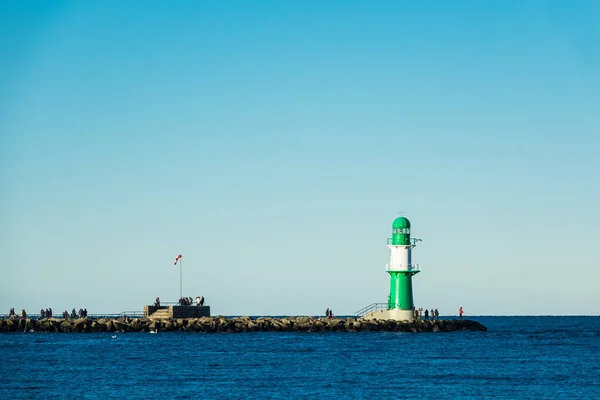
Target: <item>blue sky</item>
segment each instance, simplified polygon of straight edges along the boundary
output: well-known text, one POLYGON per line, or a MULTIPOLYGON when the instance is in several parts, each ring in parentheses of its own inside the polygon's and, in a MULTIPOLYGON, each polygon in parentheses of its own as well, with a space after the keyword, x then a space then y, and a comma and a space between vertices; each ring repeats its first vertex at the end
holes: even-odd
POLYGON ((133 2, 1 2, 0 7, 0 260, 0 311, 53 307, 54 312, 86 306, 90 313, 138 310, 158 297, 175 301, 179 295, 179 273, 172 260, 183 253, 184 296, 205 295, 214 315, 319 314, 328 306, 338 314, 350 314, 370 303, 386 301, 389 288, 386 240, 399 211, 412 221, 414 236, 424 239, 413 252, 423 271, 414 278, 415 304, 451 315, 460 305, 471 314, 599 314, 597 228, 600 224, 600 51, 600 5, 596 2, 419 2, 383 1, 133 2))

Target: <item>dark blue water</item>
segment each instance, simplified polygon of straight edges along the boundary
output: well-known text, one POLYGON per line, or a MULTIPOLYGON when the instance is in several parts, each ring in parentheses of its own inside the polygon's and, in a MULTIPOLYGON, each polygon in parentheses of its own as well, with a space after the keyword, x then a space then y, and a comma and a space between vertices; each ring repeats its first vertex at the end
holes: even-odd
POLYGON ((70 334, 42 333, 0 334, 0 399, 43 398, 298 398, 333 396, 337 398, 544 398, 551 399, 579 398, 600 399, 600 317, 479 317, 474 318, 488 327, 488 332, 422 333, 254 333, 232 334, 170 333, 118 333, 114 339, 110 333, 70 334))

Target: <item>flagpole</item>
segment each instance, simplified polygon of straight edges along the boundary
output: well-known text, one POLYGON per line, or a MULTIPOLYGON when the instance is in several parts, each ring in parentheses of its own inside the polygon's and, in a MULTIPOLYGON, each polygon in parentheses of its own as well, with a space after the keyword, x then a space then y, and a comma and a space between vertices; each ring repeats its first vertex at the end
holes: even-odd
POLYGON ((183 298, 182 293, 182 260, 180 257, 179 261, 180 267, 180 299, 182 299, 183 298))

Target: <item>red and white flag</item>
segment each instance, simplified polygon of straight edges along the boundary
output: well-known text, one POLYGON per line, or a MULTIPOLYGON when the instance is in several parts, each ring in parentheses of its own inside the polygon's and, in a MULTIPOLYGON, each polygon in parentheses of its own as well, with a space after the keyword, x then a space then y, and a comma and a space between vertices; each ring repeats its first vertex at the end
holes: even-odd
POLYGON ((174 266, 176 266, 178 261, 182 258, 182 256, 180 253, 176 258, 174 264, 174 266))

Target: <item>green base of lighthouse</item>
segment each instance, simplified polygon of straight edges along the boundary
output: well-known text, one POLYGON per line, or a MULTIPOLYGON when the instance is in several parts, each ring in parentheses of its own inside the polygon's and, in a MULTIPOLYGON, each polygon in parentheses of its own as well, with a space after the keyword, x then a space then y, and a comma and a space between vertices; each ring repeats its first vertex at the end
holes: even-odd
POLYGON ((389 271, 390 277, 390 294, 388 298, 388 309, 394 309, 413 310, 414 307, 412 285, 412 276, 419 272, 395 272, 389 271))

